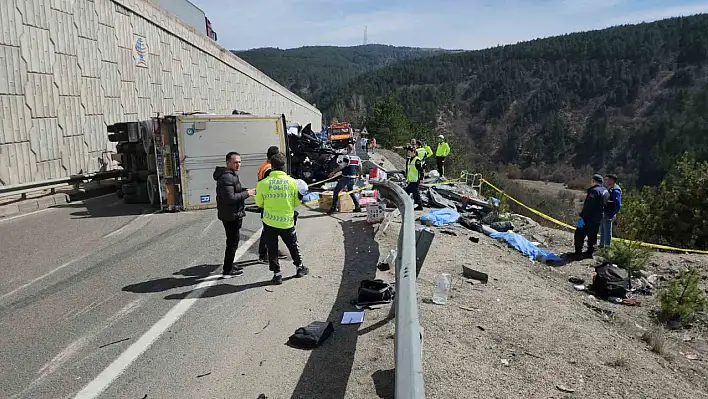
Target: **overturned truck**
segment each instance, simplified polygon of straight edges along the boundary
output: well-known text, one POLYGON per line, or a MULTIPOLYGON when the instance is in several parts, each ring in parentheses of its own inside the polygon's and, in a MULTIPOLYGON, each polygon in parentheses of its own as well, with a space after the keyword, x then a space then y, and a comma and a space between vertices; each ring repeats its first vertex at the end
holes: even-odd
POLYGON ((212 175, 216 167, 224 165, 226 152, 237 151, 242 159, 240 178, 243 187, 255 188, 257 181, 257 171, 260 164, 265 161, 268 147, 277 145, 288 157, 288 173, 309 183, 324 179, 337 166, 337 153, 321 142, 308 125, 296 134, 288 134, 285 116, 222 115, 200 114, 181 114, 155 117, 145 121, 116 123, 107 127, 109 140, 116 143, 117 152, 113 157, 123 169, 118 194, 127 203, 148 203, 163 211, 175 211, 216 207, 215 184, 212 175))

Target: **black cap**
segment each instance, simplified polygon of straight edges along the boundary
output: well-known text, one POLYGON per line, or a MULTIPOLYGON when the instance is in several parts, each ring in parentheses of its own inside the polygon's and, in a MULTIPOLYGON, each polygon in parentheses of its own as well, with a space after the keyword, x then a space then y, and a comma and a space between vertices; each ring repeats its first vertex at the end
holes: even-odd
POLYGON ((596 174, 592 176, 593 181, 594 181, 601 184, 603 183, 603 178, 600 174, 596 174))
POLYGON ((611 180, 617 181, 618 179, 617 175, 615 174, 606 174, 605 177, 608 178, 613 179, 611 180))

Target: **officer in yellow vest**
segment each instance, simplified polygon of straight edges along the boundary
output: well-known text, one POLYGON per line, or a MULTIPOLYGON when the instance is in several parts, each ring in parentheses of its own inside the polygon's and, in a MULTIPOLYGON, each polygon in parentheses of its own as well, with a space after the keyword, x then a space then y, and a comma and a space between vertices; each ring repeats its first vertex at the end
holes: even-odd
POLYGON ((450 153, 450 147, 443 135, 438 135, 438 143, 435 155, 437 163, 437 170, 442 178, 445 174, 445 161, 450 153))
POLYGON ((414 147, 407 147, 408 158, 406 165, 406 176, 408 184, 405 190, 408 194, 412 194, 414 202, 416 206, 415 210, 422 210, 422 200, 420 196, 419 187, 421 178, 423 175, 423 167, 422 162, 414 147))
POLYGON ((271 157, 271 173, 257 184, 255 198, 257 206, 263 209, 263 229, 269 260, 269 269, 275 273, 271 282, 275 284, 282 284, 283 280, 278 257, 278 238, 282 238, 289 251, 297 271, 295 277, 299 278, 308 274, 309 270, 303 264, 298 245, 295 227, 295 210, 300 204, 298 188, 296 181, 285 173, 284 169, 286 164, 286 157, 282 152, 271 157))

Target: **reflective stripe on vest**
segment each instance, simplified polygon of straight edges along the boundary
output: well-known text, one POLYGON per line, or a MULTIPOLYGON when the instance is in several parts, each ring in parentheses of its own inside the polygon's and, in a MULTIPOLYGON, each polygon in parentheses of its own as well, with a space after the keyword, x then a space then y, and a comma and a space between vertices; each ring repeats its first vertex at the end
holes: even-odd
POLYGON ((356 172, 359 167, 361 163, 361 159, 358 156, 350 155, 346 157, 348 158, 347 164, 342 171, 342 176, 350 178, 356 178, 359 176, 356 172))
POLYGON ((414 157, 408 160, 407 167, 407 180, 410 182, 418 182, 419 180, 419 174, 418 170, 415 165, 415 161, 420 161, 420 158, 417 156, 414 157))

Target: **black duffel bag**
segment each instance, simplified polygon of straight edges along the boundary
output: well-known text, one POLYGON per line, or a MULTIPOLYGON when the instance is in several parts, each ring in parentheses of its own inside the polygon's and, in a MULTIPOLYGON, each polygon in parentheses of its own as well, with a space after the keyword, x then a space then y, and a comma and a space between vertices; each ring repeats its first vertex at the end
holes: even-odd
POLYGON ((604 299, 611 297, 626 298, 631 286, 630 273, 626 270, 621 268, 614 264, 609 262, 605 262, 595 268, 596 274, 593 279, 591 289, 595 295, 604 299))

